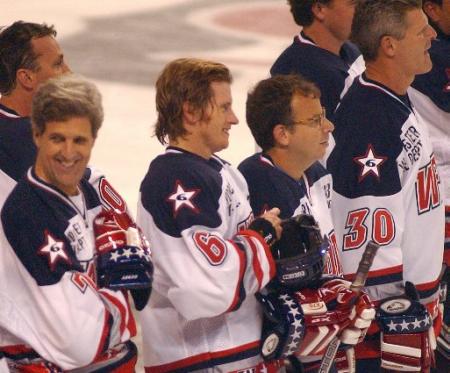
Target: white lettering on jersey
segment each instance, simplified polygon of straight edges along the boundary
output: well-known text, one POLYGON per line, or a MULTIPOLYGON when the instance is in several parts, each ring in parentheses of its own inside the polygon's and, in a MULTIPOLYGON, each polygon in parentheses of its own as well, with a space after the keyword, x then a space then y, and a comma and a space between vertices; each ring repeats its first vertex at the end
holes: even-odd
POLYGON ((415 127, 411 125, 406 131, 402 133, 400 137, 405 151, 406 152, 411 163, 412 164, 419 160, 421 156, 421 150, 423 146, 421 140, 421 135, 415 127))

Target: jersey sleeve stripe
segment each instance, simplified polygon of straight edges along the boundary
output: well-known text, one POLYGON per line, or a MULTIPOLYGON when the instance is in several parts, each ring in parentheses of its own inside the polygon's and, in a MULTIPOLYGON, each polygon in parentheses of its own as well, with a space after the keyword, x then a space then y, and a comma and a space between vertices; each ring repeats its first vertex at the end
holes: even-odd
MULTIPOLYGON (((128 313, 126 307, 117 299, 112 295, 108 293, 110 292, 104 291, 107 289, 103 289, 99 291, 105 298, 117 308, 120 313, 121 318, 120 322, 120 326, 119 330, 121 335, 124 333, 126 326, 128 313)), ((105 307, 105 311, 107 311, 106 309, 105 307)))
POLYGON ((246 241, 251 249, 253 258, 252 259, 252 266, 256 279, 258 283, 258 292, 261 288, 264 274, 262 269, 261 266, 258 255, 258 250, 255 244, 252 240, 252 239, 246 237, 246 241))
POLYGON ((271 253, 270 248, 267 244, 257 232, 250 230, 244 230, 239 232, 240 235, 249 236, 250 236, 258 241, 262 246, 266 257, 268 262, 269 270, 269 280, 273 278, 275 276, 276 270, 276 265, 271 253))
POLYGON ((235 310, 239 308, 246 296, 245 290, 243 282, 246 268, 247 264, 247 259, 245 249, 241 247, 241 244, 237 242, 228 241, 235 249, 239 259, 239 277, 236 286, 235 294, 230 306, 226 312, 230 312, 235 310))

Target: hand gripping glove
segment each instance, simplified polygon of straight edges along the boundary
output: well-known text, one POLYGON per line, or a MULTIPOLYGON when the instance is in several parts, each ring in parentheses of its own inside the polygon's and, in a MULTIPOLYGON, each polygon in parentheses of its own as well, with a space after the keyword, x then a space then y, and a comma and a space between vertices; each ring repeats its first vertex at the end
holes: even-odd
POLYGON ((365 292, 358 293, 350 289, 350 282, 340 279, 334 279, 326 282, 317 290, 313 291, 307 289, 296 293, 297 299, 302 305, 303 312, 305 316, 306 329, 305 338, 296 355, 300 358, 304 356, 317 355, 322 356, 334 336, 338 335, 343 344, 343 348, 348 348, 349 345, 353 346, 363 340, 367 330, 375 316, 375 309, 368 296, 365 292))
POLYGON ((434 350, 436 346, 436 342, 431 317, 425 306, 420 303, 416 289, 412 283, 408 282, 405 285, 405 295, 387 298, 380 303, 379 309, 377 315, 377 320, 380 326, 381 334, 381 366, 386 369, 397 371, 422 372, 427 372, 434 363, 434 350))
POLYGON ((442 307, 441 312, 443 315, 443 321, 441 330, 439 335, 437 339, 437 348, 440 354, 448 360, 450 360, 450 293, 449 289, 450 283, 450 267, 447 267, 444 273, 441 283, 440 295, 440 299, 442 307))
POLYGON ((296 292, 282 293, 275 295, 271 294, 261 301, 263 305, 265 320, 263 325, 262 346, 262 355, 267 359, 285 358, 291 355, 295 355, 299 358, 310 356, 316 356, 318 360, 324 353, 332 338, 339 333, 344 343, 352 345, 363 339, 366 331, 375 315, 375 311, 366 293, 358 294, 349 289, 350 282, 338 279, 327 281, 320 289, 305 289, 296 292))
POLYGON ((138 310, 142 309, 145 305, 150 295, 153 270, 150 251, 146 240, 126 213, 117 212, 109 210, 104 210, 94 218, 94 231, 96 240, 97 260, 97 279, 99 287, 106 287, 115 290, 130 290, 138 310))

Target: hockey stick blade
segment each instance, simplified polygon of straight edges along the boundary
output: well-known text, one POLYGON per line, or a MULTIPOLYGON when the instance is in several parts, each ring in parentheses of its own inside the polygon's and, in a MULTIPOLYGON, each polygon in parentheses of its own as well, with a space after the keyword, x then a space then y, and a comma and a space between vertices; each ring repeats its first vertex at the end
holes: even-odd
MULTIPOLYGON (((379 247, 379 245, 372 241, 369 241, 367 244, 361 259, 359 263, 357 271, 354 280, 349 288, 357 293, 360 293, 365 284, 370 268, 372 265, 375 256, 379 247)), ((338 336, 335 336, 332 340, 328 346, 326 351, 322 359, 321 364, 319 368, 318 373, 328 373, 331 367, 332 363, 335 358, 338 349, 340 345, 340 340, 338 336)))

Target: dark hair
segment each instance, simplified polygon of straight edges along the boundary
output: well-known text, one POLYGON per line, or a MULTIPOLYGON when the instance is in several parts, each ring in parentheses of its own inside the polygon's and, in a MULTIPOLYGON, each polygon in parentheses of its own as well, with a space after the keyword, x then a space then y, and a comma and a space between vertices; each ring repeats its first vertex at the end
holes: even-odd
POLYGON ((305 79, 296 73, 290 75, 279 75, 260 81, 248 95, 246 105, 246 117, 247 123, 257 144, 265 151, 274 146, 273 129, 277 124, 284 124, 291 127, 293 124, 291 103, 294 95, 299 94, 306 97, 320 98, 320 91, 315 84, 305 79))
POLYGON ((367 61, 374 61, 377 57, 381 40, 384 36, 389 35, 394 37, 399 40, 404 38, 407 26, 406 17, 409 11, 422 8, 422 0, 370 0, 359 2, 356 8, 353 20, 350 40, 357 44, 366 62, 367 61))
POLYGON ((74 117, 84 117, 90 120, 92 134, 95 139, 103 121, 103 112, 101 99, 101 95, 96 86, 80 77, 72 74, 67 74, 54 78, 50 79, 40 86, 33 98, 31 119, 33 127, 38 134, 42 134, 45 130, 47 123, 53 121, 65 121, 74 117))
POLYGON ((288 4, 290 5, 290 9, 296 23, 301 26, 309 26, 313 23, 314 19, 314 15, 312 11, 312 6, 316 3, 327 4, 331 2, 331 0, 288 0, 288 4))
POLYGON ((33 38, 41 38, 47 36, 56 36, 56 32, 53 26, 49 26, 45 24, 32 23, 21 21, 17 21, 10 26, 2 29, 0 33, 0 94, 5 95, 10 94, 16 86, 16 73, 20 68, 24 68, 36 71, 39 67, 37 63, 37 56, 33 50, 31 42, 33 38))
POLYGON ((187 132, 183 126, 183 104, 188 103, 195 110, 199 110, 203 118, 208 104, 214 96, 211 87, 211 82, 232 82, 232 77, 228 68, 223 64, 211 61, 191 58, 182 58, 170 62, 163 70, 159 76, 156 83, 156 105, 158 116, 155 128, 155 135, 162 144, 166 144, 166 139, 173 140, 179 137, 186 135, 187 132))

